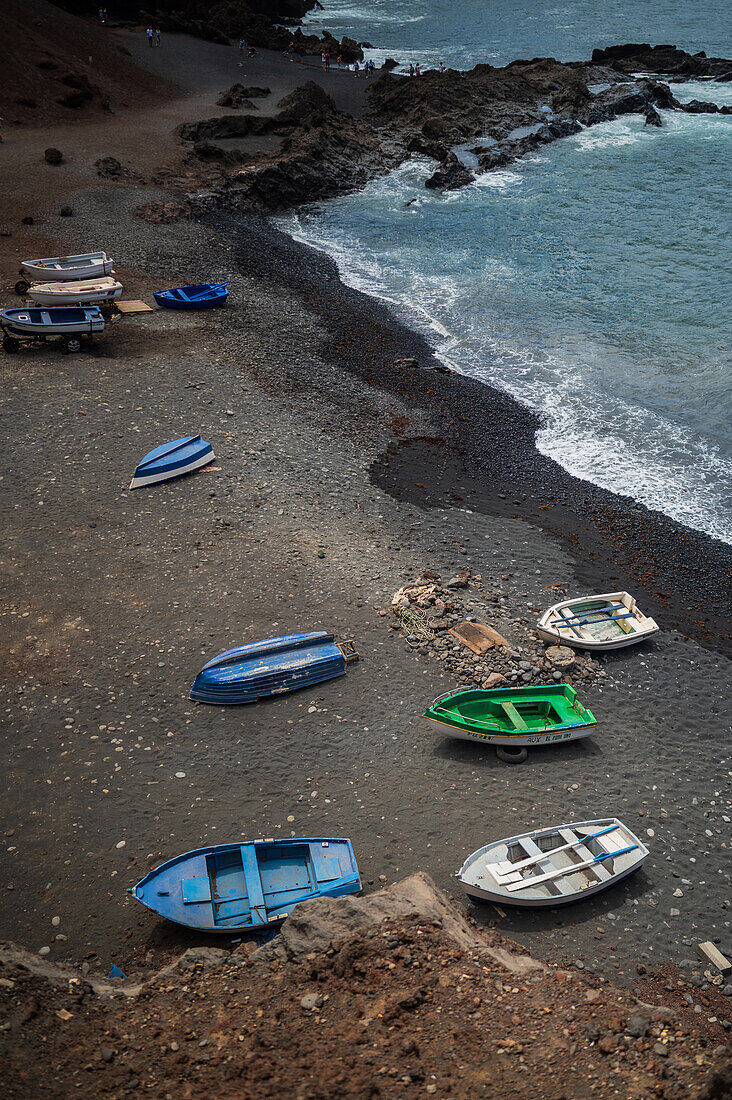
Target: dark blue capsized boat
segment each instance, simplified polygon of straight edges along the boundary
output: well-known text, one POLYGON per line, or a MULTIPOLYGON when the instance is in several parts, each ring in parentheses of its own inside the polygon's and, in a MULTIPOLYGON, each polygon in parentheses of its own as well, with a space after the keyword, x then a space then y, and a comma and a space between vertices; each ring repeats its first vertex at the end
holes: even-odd
POLYGON ((154 291, 153 295, 158 305, 167 308, 183 310, 199 310, 224 305, 228 297, 229 291, 229 283, 205 284, 186 286, 158 291, 154 291))
POLYGON ((321 631, 272 638, 249 644, 224 652, 205 665, 196 678, 189 697, 200 702, 231 705, 254 702, 259 698, 295 690, 345 674, 348 659, 354 659, 351 643, 336 643, 332 634, 321 631))
POLYGON ((263 931, 283 921, 299 902, 318 897, 335 897, 358 892, 362 886, 350 839, 313 838, 305 839, 260 840, 251 843, 224 845, 196 849, 175 858, 150 871, 130 892, 141 903, 160 915, 185 926, 201 930, 227 933, 234 929, 263 931))
POLYGON ((209 464, 215 458, 211 444, 202 440, 200 435, 179 438, 161 445, 148 453, 136 468, 130 485, 132 489, 179 477, 209 464))

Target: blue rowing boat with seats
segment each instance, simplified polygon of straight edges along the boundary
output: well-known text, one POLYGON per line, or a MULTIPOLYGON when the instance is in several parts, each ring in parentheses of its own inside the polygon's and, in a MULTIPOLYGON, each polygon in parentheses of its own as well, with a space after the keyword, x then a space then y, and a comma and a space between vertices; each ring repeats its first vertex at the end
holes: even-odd
POLYGON ((166 862, 151 871, 130 890, 131 895, 152 911, 183 926, 204 931, 228 933, 236 929, 261 932, 281 923, 299 902, 319 897, 337 897, 358 892, 362 886, 351 840, 339 838, 307 838, 303 839, 265 839, 243 844, 227 844, 195 849, 166 862))
POLYGON ((225 282, 217 284, 205 284, 186 286, 152 292, 155 300, 159 306, 172 309, 187 310, 199 310, 224 305, 229 295, 229 284, 225 282))
POLYGON ((348 661, 357 659, 350 642, 336 643, 333 635, 323 631, 318 631, 271 638, 232 649, 221 654, 205 665, 196 678, 190 692, 190 698, 200 702, 223 705, 233 705, 255 702, 260 698, 295 690, 345 674, 348 661))
POLYGON ((215 457, 211 444, 202 440, 200 434, 178 439, 161 445, 147 454, 136 468, 130 484, 130 490, 162 481, 180 477, 196 470, 210 463, 215 457))

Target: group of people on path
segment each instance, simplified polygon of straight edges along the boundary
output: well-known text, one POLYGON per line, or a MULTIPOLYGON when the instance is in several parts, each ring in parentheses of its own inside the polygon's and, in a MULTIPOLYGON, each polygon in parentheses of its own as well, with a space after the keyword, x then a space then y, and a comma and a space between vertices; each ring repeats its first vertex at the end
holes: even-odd
POLYGON ((288 46, 288 58, 290 62, 297 60, 301 65, 304 61, 305 53, 305 47, 303 43, 296 44, 292 39, 288 46))
POLYGON ((150 48, 154 45, 161 46, 161 32, 159 28, 154 31, 153 30, 152 26, 148 26, 146 33, 150 48))

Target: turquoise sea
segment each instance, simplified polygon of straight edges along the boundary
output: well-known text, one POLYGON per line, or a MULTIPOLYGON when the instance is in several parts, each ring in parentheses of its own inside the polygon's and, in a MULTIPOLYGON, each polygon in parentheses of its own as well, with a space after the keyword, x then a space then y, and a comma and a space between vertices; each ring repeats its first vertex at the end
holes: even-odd
MULTIPOLYGON (((629 116, 564 139, 503 170, 484 175, 465 190, 441 196, 423 188, 435 164, 419 157, 357 194, 302 211, 286 220, 289 232, 335 257, 344 281, 391 303, 402 318, 427 335, 445 363, 504 389, 544 415, 536 446, 572 473, 658 509, 688 525, 732 543, 732 449, 730 445, 730 338, 732 334, 730 215, 732 116, 684 115, 667 110, 662 129, 645 127, 641 117, 629 116)), ((593 47, 628 41, 673 42, 684 48, 732 58, 724 4, 607 4, 447 3, 443 0, 358 3, 340 0, 306 23, 373 43, 372 56, 465 68, 486 60, 498 65, 516 57, 551 55, 564 59, 589 57, 593 47)), ((677 97, 732 103, 732 84, 702 82, 674 86, 677 97)))

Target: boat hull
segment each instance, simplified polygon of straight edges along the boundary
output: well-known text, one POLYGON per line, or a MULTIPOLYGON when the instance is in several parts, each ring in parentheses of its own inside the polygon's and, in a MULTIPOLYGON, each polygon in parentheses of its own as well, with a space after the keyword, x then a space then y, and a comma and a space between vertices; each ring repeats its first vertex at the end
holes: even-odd
POLYGON ((494 904, 502 907, 523 908, 545 908, 552 909, 574 904, 603 892, 611 886, 618 884, 633 874, 639 869, 640 863, 614 878, 611 884, 601 883, 585 888, 581 893, 564 898, 560 898, 541 900, 521 900, 514 895, 510 900, 503 894, 486 890, 480 890, 476 887, 469 888, 461 883, 466 896, 473 902, 483 904, 494 904))
POLYGON ((486 744, 492 747, 517 747, 534 748, 573 741, 590 736, 594 731, 594 726, 581 726, 574 729, 567 729, 559 731, 548 731, 544 733, 524 733, 508 734, 504 732, 484 732, 459 729, 452 725, 430 717, 430 722, 441 728, 442 732, 456 739, 486 744))
POLYGON ((229 293, 227 285, 202 284, 194 286, 188 286, 153 292, 154 298, 158 305, 164 308, 189 311, 207 309, 225 305, 229 293))
POLYGON ((648 850, 635 834, 617 818, 603 818, 535 830, 491 843, 472 853, 465 861, 456 876, 464 892, 472 901, 521 908, 553 908, 585 900, 621 882, 639 869, 649 854, 648 850))
POLYGON ((544 641, 556 645, 565 645, 592 652, 603 652, 625 648, 643 641, 658 633, 660 628, 653 619, 643 614, 630 594, 623 591, 578 598, 555 604, 542 615, 536 625, 537 632, 544 641))
POLYGON ((104 252, 74 256, 57 257, 23 261, 21 265, 24 274, 30 281, 53 282, 95 279, 112 275, 114 260, 106 256, 104 252))
POLYGON ((280 925, 300 902, 318 897, 337 897, 358 892, 362 886, 351 842, 344 838, 299 838, 288 840, 261 840, 243 844, 221 845, 192 850, 153 869, 130 891, 133 897, 158 915, 185 927, 224 934, 239 930, 255 933, 280 925))
POLYGON ((287 693, 338 677, 346 673, 346 660, 331 634, 320 631, 272 638, 233 649, 219 655, 206 665, 197 676, 190 692, 190 699, 216 705, 238 705, 255 702, 262 698, 287 693))
POLYGON ((61 306, 98 304, 117 300, 123 292, 122 284, 112 279, 107 279, 100 282, 92 280, 83 280, 79 282, 32 284, 25 295, 41 306, 61 306))
POLYGON ((21 338, 76 334, 89 334, 103 332, 105 325, 104 319, 98 307, 56 307, 47 309, 37 308, 12 309, 0 312, 0 321, 5 332, 21 338))
POLYGON ((594 715, 580 703, 575 690, 568 683, 531 687, 487 689, 454 689, 435 699, 423 716, 438 725, 452 737, 496 746, 535 747, 588 737, 596 723, 594 715))
POLYGON ((130 484, 130 490, 181 477, 205 466, 214 460, 215 456, 211 445, 197 436, 184 437, 162 445, 148 453, 136 469, 130 484))

